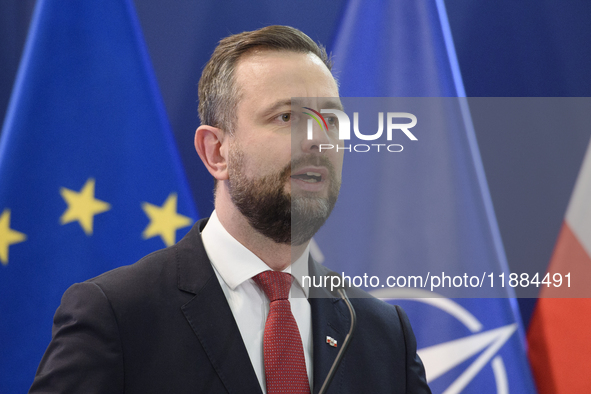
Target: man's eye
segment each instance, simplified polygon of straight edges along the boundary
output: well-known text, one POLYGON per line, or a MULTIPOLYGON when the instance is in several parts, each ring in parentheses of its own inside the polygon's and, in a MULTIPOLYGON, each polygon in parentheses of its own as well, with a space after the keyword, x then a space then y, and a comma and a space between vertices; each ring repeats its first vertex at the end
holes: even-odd
POLYGON ((328 124, 332 126, 337 125, 338 120, 337 117, 333 116, 326 116, 325 119, 327 123, 328 124))
POLYGON ((284 122, 289 122, 291 119, 291 115, 290 113, 287 113, 280 115, 280 119, 284 122))

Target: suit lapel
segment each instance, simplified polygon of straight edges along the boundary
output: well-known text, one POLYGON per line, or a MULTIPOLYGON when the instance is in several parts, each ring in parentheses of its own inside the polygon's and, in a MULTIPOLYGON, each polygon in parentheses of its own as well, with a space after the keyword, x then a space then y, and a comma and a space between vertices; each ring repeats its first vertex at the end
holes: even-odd
MULTIPOLYGON (((314 381, 313 393, 317 393, 322 386, 335 359, 349 329, 350 320, 349 313, 345 304, 340 298, 335 298, 326 288, 317 288, 311 287, 309 300, 311 307, 313 335, 314 381), (329 336, 337 341, 337 347, 330 346, 325 339, 329 336)), ((310 259, 309 269, 310 275, 319 277, 334 274, 322 266, 310 259)), ((338 388, 342 385, 343 375, 337 371, 330 386, 329 393, 337 393, 342 391, 338 388)), ((346 360, 342 360, 341 365, 346 360)))
MULTIPOLYGON (((182 311, 206 353, 212 365, 229 393, 262 393, 261 389, 237 325, 203 246, 200 233, 208 220, 200 220, 177 245, 178 289, 196 295, 182 307, 182 311)), ((342 344, 349 329, 350 320, 347 308, 343 301, 335 297, 324 288, 311 287, 309 300, 311 307, 313 338, 313 358, 314 394, 319 391, 341 347, 333 347, 325 342, 328 335, 336 340, 338 345, 342 344)), ((318 277, 335 274, 309 258, 309 275, 318 277)), ((330 387, 329 393, 338 393, 343 381, 343 375, 337 371, 330 387)))
POLYGON ((206 253, 201 240, 200 231, 206 224, 206 220, 201 220, 193 228, 177 245, 178 285, 180 290, 195 294, 194 298, 182 307, 183 312, 219 377, 229 393, 261 393, 260 386, 233 315, 206 253))

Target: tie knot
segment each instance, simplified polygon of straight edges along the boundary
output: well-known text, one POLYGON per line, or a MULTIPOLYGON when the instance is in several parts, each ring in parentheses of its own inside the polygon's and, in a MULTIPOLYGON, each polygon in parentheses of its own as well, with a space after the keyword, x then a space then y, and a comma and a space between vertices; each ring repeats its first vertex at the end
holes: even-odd
POLYGON ((263 290, 271 302, 283 299, 287 300, 293 278, 291 274, 275 271, 265 271, 253 277, 253 279, 258 286, 263 290))

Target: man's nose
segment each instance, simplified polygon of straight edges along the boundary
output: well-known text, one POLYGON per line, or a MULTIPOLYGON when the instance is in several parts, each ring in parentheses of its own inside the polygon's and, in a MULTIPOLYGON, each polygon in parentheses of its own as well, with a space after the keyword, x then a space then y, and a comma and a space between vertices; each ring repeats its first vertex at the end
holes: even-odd
POLYGON ((325 147, 331 144, 331 140, 329 137, 325 126, 319 122, 318 122, 313 119, 308 119, 306 125, 304 132, 303 138, 301 142, 301 147, 302 151, 310 153, 315 152, 317 153, 323 151, 322 147, 327 148, 325 147))

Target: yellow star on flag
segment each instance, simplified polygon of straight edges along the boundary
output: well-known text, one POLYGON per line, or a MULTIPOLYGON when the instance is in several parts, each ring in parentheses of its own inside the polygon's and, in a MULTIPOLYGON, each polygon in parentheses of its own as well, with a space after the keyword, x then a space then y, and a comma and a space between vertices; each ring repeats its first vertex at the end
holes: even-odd
POLYGON ((10 228, 10 217, 11 213, 10 209, 6 208, 0 217, 0 262, 4 265, 8 265, 8 257, 9 247, 13 244, 22 242, 26 240, 26 235, 10 228))
POLYGON ((77 220, 87 236, 93 235, 93 220, 95 215, 110 210, 111 206, 110 204, 95 198, 95 178, 89 178, 79 192, 74 191, 63 187, 60 189, 60 193, 68 206, 66 210, 60 218, 60 223, 63 225, 77 220))
POLYGON ((172 246, 176 241, 176 231, 181 228, 189 226, 193 223, 192 219, 177 213, 177 193, 171 193, 161 207, 145 202, 142 203, 142 208, 150 220, 150 222, 142 234, 143 239, 148 239, 159 235, 162 239, 166 246, 172 246))

